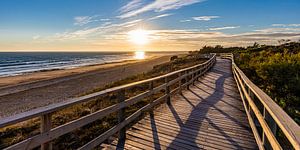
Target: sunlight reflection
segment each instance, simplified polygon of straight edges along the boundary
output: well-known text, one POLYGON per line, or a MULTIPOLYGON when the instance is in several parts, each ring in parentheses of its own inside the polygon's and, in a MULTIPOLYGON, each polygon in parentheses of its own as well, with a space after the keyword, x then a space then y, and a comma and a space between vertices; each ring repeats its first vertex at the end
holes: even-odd
POLYGON ((135 53, 134 58, 137 59, 145 59, 145 52, 143 51, 135 51, 135 53))

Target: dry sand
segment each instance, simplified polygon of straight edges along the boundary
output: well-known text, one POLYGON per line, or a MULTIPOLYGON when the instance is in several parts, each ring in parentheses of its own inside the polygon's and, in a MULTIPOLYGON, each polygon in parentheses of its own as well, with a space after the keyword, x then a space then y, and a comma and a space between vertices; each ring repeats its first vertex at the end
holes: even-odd
POLYGON ((170 59, 170 56, 161 56, 139 61, 131 61, 101 65, 87 66, 73 69, 49 71, 45 72, 39 72, 25 75, 10 77, 6 77, 0 78, 0 118, 26 111, 35 108, 63 101, 100 87, 102 87, 108 84, 130 76, 151 70, 156 65, 166 62, 170 59))

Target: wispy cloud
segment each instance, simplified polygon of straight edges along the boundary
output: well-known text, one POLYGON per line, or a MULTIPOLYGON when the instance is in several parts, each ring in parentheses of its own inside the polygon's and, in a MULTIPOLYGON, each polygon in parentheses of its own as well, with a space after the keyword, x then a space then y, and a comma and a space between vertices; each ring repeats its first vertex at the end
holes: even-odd
POLYGON ((42 37, 40 35, 36 35, 31 38, 34 40, 36 40, 42 37))
POLYGON ((200 16, 196 17, 191 17, 195 20, 200 21, 208 21, 212 19, 220 18, 220 16, 200 16))
POLYGON ((300 27, 300 24, 272 24, 272 26, 277 27, 300 27))
POLYGON ((73 31, 60 33, 56 33, 55 36, 52 37, 52 39, 63 40, 74 39, 78 38, 77 39, 87 38, 85 37, 95 35, 102 33, 112 32, 116 32, 124 30, 124 28, 128 28, 134 26, 138 23, 142 21, 142 19, 136 19, 138 20, 134 20, 126 22, 120 23, 116 23, 112 24, 111 22, 105 22, 100 25, 96 27, 90 28, 81 29, 73 31))
POLYGON ((240 26, 227 26, 223 27, 211 28, 208 29, 212 31, 221 30, 231 29, 240 28, 240 26))
POLYGON ((163 14, 161 15, 155 16, 151 18, 147 19, 149 20, 153 20, 165 17, 173 15, 174 14, 163 14))
POLYGON ((137 9, 138 7, 142 5, 142 0, 131 0, 131 1, 127 3, 127 4, 120 8, 120 12, 124 13, 127 12, 134 10, 132 9, 137 9))
POLYGON ((108 21, 112 20, 107 18, 104 18, 100 19, 100 21, 108 21))
POLYGON ((267 33, 271 33, 286 32, 300 32, 300 28, 267 28, 263 29, 255 30, 254 31, 267 33))
POLYGON ((103 18, 99 19, 99 15, 95 15, 93 16, 78 16, 74 17, 74 25, 82 26, 92 22, 101 21, 108 21, 112 19, 107 18, 103 18))
POLYGON ((84 26, 83 25, 90 23, 91 22, 97 21, 93 19, 95 18, 91 16, 77 16, 75 17, 74 18, 74 22, 75 20, 74 25, 84 26))
POLYGON ((160 40, 156 40, 161 42, 161 46, 165 45, 176 46, 200 48, 201 46, 208 45, 217 45, 221 44, 225 46, 242 46, 251 45, 256 42, 267 44, 276 44, 277 40, 281 39, 285 39, 298 40, 300 37, 300 32, 286 33, 270 33, 258 32, 258 31, 246 33, 236 34, 227 34, 217 31, 204 32, 204 31, 193 29, 195 30, 189 29, 191 30, 153 30, 150 32, 160 40))
POLYGON ((192 20, 189 19, 185 19, 187 20, 180 20, 180 22, 190 22, 192 20))
POLYGON ((132 1, 128 3, 127 5, 123 6, 121 10, 128 10, 126 11, 121 11, 122 14, 119 16, 117 17, 122 18, 127 18, 146 12, 151 11, 160 12, 168 10, 178 9, 185 6, 201 2, 205 1, 203 0, 156 0, 141 7, 140 6, 140 1, 136 0, 132 0, 132 1), (132 6, 128 5, 129 3, 139 4, 139 5, 132 8, 132 6))

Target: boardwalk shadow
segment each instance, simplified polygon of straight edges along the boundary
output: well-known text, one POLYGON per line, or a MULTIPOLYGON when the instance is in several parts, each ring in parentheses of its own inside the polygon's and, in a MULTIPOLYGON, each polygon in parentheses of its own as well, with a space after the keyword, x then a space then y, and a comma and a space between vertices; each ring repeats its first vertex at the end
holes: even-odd
MULTIPOLYGON (((169 108, 177 122, 180 127, 180 131, 179 132, 174 139, 170 144, 169 147, 173 147, 177 144, 181 142, 179 141, 183 139, 189 142, 189 146, 193 147, 196 149, 200 149, 199 144, 196 143, 197 139, 198 133, 197 133, 190 135, 188 139, 186 138, 185 133, 183 127, 192 128, 197 131, 199 132, 201 126, 203 121, 205 120, 217 131, 218 131, 221 136, 225 137, 227 141, 228 141, 237 149, 242 149, 242 147, 219 127, 213 123, 213 121, 205 117, 199 117, 199 111, 201 111, 201 115, 205 116, 211 108, 216 108, 214 105, 220 101, 223 98, 224 94, 224 88, 225 80, 230 78, 233 75, 230 73, 230 69, 226 69, 221 67, 214 67, 210 72, 218 76, 217 79, 214 84, 216 85, 214 92, 206 98, 202 99, 200 95, 197 96, 197 92, 192 91, 196 89, 191 88, 191 92, 195 94, 199 99, 200 103, 196 104, 198 105, 193 105, 189 100, 189 99, 183 96, 184 100, 188 102, 189 104, 193 106, 193 108, 190 114, 184 123, 180 118, 180 117, 174 108, 172 104, 169 105, 169 108), (192 118, 200 118, 197 120, 198 124, 195 124, 195 120, 192 118)), ((219 66, 230 67, 226 62, 225 66, 224 64, 219 64, 219 66)), ((221 112, 221 114, 229 116, 225 112, 221 112)))
POLYGON ((153 112, 150 112, 150 120, 151 124, 152 134, 154 141, 154 147, 156 150, 160 150, 161 148, 159 138, 157 129, 156 124, 154 117, 154 116, 153 112))

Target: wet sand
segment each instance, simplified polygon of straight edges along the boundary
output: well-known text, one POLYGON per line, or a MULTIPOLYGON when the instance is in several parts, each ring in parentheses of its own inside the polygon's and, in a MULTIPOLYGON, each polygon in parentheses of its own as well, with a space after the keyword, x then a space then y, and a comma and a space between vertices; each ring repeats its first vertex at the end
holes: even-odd
POLYGON ((10 77, 4 77, 0 78, 0 118, 23 112, 39 107, 67 100, 97 88, 100 88, 108 84, 125 78, 137 74, 149 71, 156 65, 169 61, 171 56, 158 56, 160 57, 155 57, 144 60, 136 61, 129 61, 109 64, 88 66, 72 69, 48 71, 10 77))

